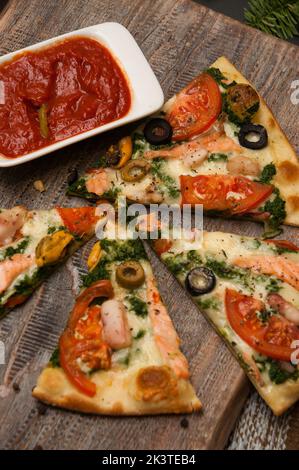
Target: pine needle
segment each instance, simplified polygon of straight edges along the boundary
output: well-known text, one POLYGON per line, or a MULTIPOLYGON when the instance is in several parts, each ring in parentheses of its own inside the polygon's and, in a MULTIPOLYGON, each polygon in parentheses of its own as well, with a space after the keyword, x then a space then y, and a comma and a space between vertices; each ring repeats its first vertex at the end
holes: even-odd
POLYGON ((247 24, 266 33, 274 35, 282 39, 289 39, 299 34, 298 26, 299 24, 299 0, 249 0, 248 5, 249 8, 244 10, 245 21, 247 24))

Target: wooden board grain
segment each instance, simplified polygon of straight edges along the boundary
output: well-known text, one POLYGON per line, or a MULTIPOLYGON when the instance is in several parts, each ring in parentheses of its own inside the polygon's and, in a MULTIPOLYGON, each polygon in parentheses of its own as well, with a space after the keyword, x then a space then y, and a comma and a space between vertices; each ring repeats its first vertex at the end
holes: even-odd
MULTIPOLYGON (((225 446, 248 393, 249 385, 237 363, 173 278, 152 254, 152 260, 161 291, 182 340, 183 349, 191 365, 192 381, 204 405, 203 412, 188 417, 189 427, 184 429, 180 424, 181 418, 176 416, 136 418, 116 418, 89 416, 53 409, 40 404, 31 397, 31 390, 42 365, 47 361, 67 318, 78 281, 78 273, 82 272, 88 248, 86 247, 64 267, 54 274, 22 308, 17 309, 0 323, 0 340, 5 342, 6 364, 0 367, 0 447, 11 449, 143 449, 213 449, 225 446)), ((0 18, 0 53, 6 53, 65 32, 105 21, 119 21, 132 32, 151 64, 163 88, 166 97, 170 96, 223 53, 255 84, 273 109, 291 141, 298 146, 297 125, 298 108, 290 103, 290 83, 297 78, 299 54, 298 48, 265 35, 187 0, 88 0, 32 0, 28 2, 12 0, 0 18)), ((50 207, 56 204, 62 205, 83 204, 77 200, 70 200, 64 195, 67 175, 75 167, 80 172, 96 159, 100 150, 115 134, 109 133, 78 144, 20 167, 0 171, 1 206, 7 207, 21 203, 34 208, 50 207), (47 190, 44 194, 36 193, 32 184, 35 179, 43 179, 47 190)), ((205 219, 205 229, 210 230, 221 230, 254 235, 260 233, 256 224, 205 219)), ((265 419, 264 405, 255 399, 257 419, 265 419)), ((287 228, 285 234, 290 240, 294 236, 296 229, 287 228)))

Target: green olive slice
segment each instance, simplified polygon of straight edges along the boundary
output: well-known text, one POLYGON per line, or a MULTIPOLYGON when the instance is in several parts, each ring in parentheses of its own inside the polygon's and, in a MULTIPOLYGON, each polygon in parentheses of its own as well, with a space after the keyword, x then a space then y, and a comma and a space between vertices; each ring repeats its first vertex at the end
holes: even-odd
POLYGON ((142 159, 137 159, 129 161, 121 170, 121 175, 124 181, 129 182, 136 182, 141 180, 145 177, 149 170, 150 166, 148 162, 146 160, 142 159))
POLYGON ((140 287, 144 283, 145 279, 145 275, 144 270, 140 263, 136 261, 125 261, 118 266, 116 270, 116 279, 119 285, 125 288, 130 289, 134 289, 140 287))

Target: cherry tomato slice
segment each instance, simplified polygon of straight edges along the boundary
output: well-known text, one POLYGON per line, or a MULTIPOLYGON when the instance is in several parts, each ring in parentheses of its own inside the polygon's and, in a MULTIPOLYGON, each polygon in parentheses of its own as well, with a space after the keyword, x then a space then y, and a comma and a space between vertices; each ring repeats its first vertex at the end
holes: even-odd
POLYGON ((186 87, 182 91, 178 93, 174 102, 166 116, 166 118, 173 128, 173 133, 172 140, 176 141, 185 140, 200 134, 206 130, 215 122, 221 111, 222 107, 222 99, 219 87, 215 80, 208 73, 203 73, 197 77, 186 87))
POLYGON ((78 298, 70 316, 67 326, 60 339, 59 344, 60 363, 68 378, 75 387, 83 393, 91 397, 96 394, 96 386, 81 369, 77 362, 78 357, 84 353, 89 353, 90 358, 100 350, 107 350, 108 347, 101 337, 101 327, 99 323, 100 306, 90 306, 94 299, 102 297, 109 298, 113 298, 113 288, 110 280, 101 280, 96 282, 82 292, 78 298), (89 314, 87 320, 83 324, 82 318, 85 314, 89 314), (80 339, 77 339, 79 334, 80 339))
POLYGON ((255 208, 269 196, 273 190, 273 186, 257 183, 243 176, 219 175, 199 175, 197 176, 180 176, 181 191, 182 197, 182 204, 202 204, 205 211, 213 210, 218 211, 227 211, 231 214, 239 214, 244 213, 255 208))
POLYGON ((285 249, 297 252, 299 252, 299 247, 293 243, 287 240, 263 240, 267 243, 271 243, 275 245, 279 248, 285 249))
POLYGON ((80 207, 78 208, 57 208, 58 213, 62 219, 64 224, 69 231, 76 234, 80 236, 91 233, 98 219, 95 213, 95 207, 80 207))
POLYGON ((167 239, 161 239, 158 239, 153 242, 153 247, 155 251, 159 256, 166 252, 170 249, 172 245, 172 241, 167 239))
POLYGON ((227 318, 233 330, 248 344, 254 349, 260 353, 274 359, 289 362, 291 361, 291 355, 295 350, 291 348, 292 342, 299 339, 299 328, 295 325, 279 314, 273 314, 267 321, 263 322, 258 318, 257 313, 265 310, 265 306, 263 302, 253 297, 242 294, 232 289, 226 289, 225 302, 227 318))

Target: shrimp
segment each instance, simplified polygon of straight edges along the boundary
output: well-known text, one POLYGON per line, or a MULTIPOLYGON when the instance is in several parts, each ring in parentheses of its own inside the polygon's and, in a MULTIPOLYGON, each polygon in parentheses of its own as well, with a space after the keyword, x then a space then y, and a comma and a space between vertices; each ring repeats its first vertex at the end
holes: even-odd
MULTIPOLYGON (((158 158, 179 158, 185 161, 185 158, 200 151, 202 161, 206 158, 207 152, 213 153, 218 152, 241 152, 241 147, 235 143, 232 139, 224 135, 220 132, 214 132, 212 134, 200 137, 195 140, 184 143, 185 144, 176 145, 168 149, 154 150, 145 152, 143 156, 145 158, 151 159, 158 158)), ((202 163, 198 161, 197 165, 202 163)))
POLYGON ((188 364, 186 359, 180 350, 179 347, 180 342, 166 308, 162 302, 160 296, 153 279, 149 279, 147 289, 147 298, 149 306, 149 314, 153 328, 154 335, 156 343, 163 357, 172 368, 177 376, 187 379, 189 376, 188 364))
POLYGON ((299 265, 293 261, 286 258, 282 256, 274 256, 254 255, 256 256, 244 257, 240 257, 234 260, 234 264, 242 268, 251 268, 254 272, 269 275, 273 275, 282 281, 286 282, 292 286, 299 291, 299 265))
POLYGON ((239 156, 230 157, 227 163, 227 169, 230 174, 235 175, 242 175, 259 176, 260 174, 260 166, 258 162, 248 157, 246 157, 241 155, 239 156))
POLYGON ((17 206, 13 208, 8 210, 3 210, 0 214, 0 246, 2 246, 13 242, 17 233, 22 227, 26 219, 27 209, 21 206, 17 206))
POLYGON ((287 301, 280 295, 276 293, 272 293, 268 295, 267 299, 270 306, 276 310, 288 320, 298 326, 299 326, 299 309, 287 301))
POLYGON ((101 317, 103 325, 103 335, 105 340, 111 348, 115 350, 124 348, 129 347, 132 341, 131 332, 129 328, 126 316, 125 308, 123 304, 119 301, 115 299, 111 299, 104 302, 101 307, 101 317))
POLYGON ((34 264, 35 258, 33 255, 23 254, 15 254, 10 258, 6 259, 0 263, 0 294, 6 290, 17 277, 27 269, 34 264))
POLYGON ((96 169, 90 170, 90 172, 91 176, 87 179, 86 183, 86 187, 88 192, 93 193, 99 196, 103 195, 109 188, 110 184, 107 173, 105 169, 99 168, 101 169, 96 169))

